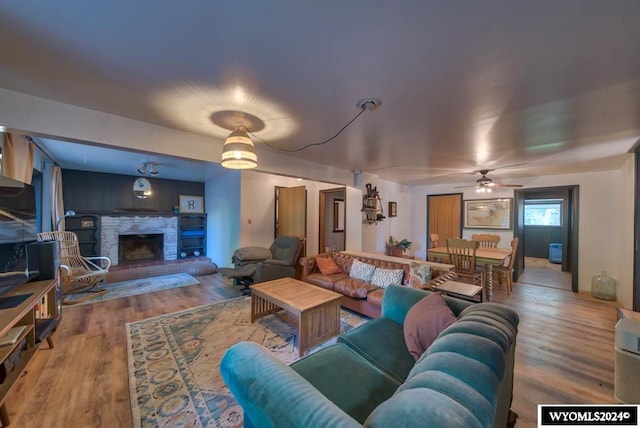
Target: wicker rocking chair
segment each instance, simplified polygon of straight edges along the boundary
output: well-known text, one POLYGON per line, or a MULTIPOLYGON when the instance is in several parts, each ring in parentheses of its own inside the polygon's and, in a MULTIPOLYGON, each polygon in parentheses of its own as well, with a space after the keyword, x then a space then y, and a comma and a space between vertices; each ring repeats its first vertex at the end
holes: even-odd
POLYGON ((80 254, 79 243, 76 233, 65 231, 61 232, 57 231, 51 232, 38 233, 38 241, 46 241, 55 240, 59 242, 60 248, 60 262, 61 288, 63 295, 63 304, 76 304, 86 300, 94 298, 99 294, 103 294, 107 291, 98 287, 99 283, 103 281, 111 264, 111 260, 107 257, 85 257, 80 254), (88 293, 76 298, 68 296, 77 293, 88 293))

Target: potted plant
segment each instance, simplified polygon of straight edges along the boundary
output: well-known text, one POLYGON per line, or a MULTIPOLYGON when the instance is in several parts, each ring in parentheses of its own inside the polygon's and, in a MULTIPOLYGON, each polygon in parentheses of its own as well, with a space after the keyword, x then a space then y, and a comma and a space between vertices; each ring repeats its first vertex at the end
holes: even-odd
POLYGON ((402 256, 406 250, 410 249, 412 242, 406 239, 398 240, 392 236, 390 236, 386 243, 386 251, 388 255, 395 256, 402 256))

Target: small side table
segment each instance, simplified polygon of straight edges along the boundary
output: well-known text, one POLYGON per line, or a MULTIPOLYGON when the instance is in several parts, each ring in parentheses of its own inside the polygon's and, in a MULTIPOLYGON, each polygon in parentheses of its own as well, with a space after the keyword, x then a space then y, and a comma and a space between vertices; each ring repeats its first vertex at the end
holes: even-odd
POLYGON ((631 319, 640 322, 640 312, 636 312, 631 310, 624 309, 616 306, 616 310, 618 315, 618 320, 628 318, 626 319, 631 319))
POLYGON ((483 288, 480 286, 448 280, 439 285, 434 288, 440 292, 447 295, 465 300, 476 302, 482 302, 482 292, 483 288))

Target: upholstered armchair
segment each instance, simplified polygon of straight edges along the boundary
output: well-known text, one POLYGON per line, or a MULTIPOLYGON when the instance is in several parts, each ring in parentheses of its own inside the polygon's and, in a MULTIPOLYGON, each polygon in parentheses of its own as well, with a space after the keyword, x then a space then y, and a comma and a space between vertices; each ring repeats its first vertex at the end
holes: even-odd
POLYGON ((295 277, 296 271, 295 267, 301 253, 302 248, 302 244, 299 238, 287 236, 279 236, 270 247, 271 258, 266 259, 257 264, 254 279, 254 283, 258 283, 285 277, 295 277))
POLYGON ((295 277, 296 271, 295 267, 300 257, 302 249, 302 243, 300 239, 296 237, 286 236, 278 236, 269 248, 259 247, 253 246, 240 248, 235 251, 232 257, 234 268, 221 268, 217 270, 223 275, 233 279, 247 288, 249 285, 285 277, 295 277))

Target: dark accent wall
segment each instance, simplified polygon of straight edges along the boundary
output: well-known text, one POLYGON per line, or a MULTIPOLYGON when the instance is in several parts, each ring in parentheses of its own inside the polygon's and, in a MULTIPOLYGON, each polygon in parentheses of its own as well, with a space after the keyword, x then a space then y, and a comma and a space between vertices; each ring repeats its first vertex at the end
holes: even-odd
POLYGON ((62 170, 63 186, 63 197, 65 210, 73 210, 79 212, 90 212, 95 213, 121 211, 159 212, 172 212, 175 205, 179 205, 179 195, 204 196, 204 183, 198 182, 160 179, 146 176, 152 187, 153 195, 146 199, 138 199, 133 192, 133 182, 139 176, 133 176, 70 170, 62 170))
POLYGON ((554 243, 563 243, 563 227, 559 226, 525 226, 524 231, 525 251, 524 255, 528 257, 545 258, 549 258, 549 244, 554 243))

